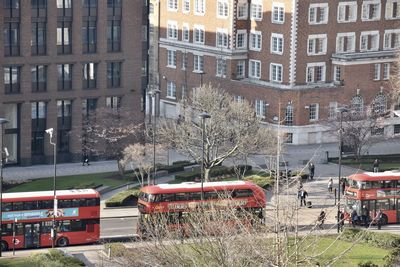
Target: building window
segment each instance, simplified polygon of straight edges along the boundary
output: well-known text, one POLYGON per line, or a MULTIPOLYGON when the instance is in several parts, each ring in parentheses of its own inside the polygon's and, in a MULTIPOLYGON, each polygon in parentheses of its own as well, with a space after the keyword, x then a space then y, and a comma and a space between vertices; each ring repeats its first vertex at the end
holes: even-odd
POLYGON ((257 21, 261 21, 262 19, 263 12, 263 8, 262 1, 258 1, 254 2, 252 1, 250 8, 250 13, 251 19, 257 21))
POLYGON ((313 103, 315 104, 310 104, 309 107, 309 119, 310 121, 314 121, 318 120, 319 114, 319 104, 313 103))
POLYGON ((390 78, 390 63, 384 63, 383 66, 383 80, 389 80, 390 78))
POLYGON ((20 26, 19 22, 4 22, 4 55, 7 56, 19 56, 20 54, 20 38, 19 34, 20 30, 19 31, 20 26))
POLYGON ((237 17, 239 20, 243 20, 247 19, 248 15, 248 6, 247 2, 240 2, 238 3, 237 12, 237 17))
POLYGON ((356 111, 357 112, 363 112, 364 105, 363 98, 361 95, 355 95, 357 96, 353 96, 351 100, 351 106, 352 110, 356 111))
POLYGON ((325 62, 320 62, 316 63, 308 63, 307 66, 307 80, 306 78, 307 83, 316 83, 325 82, 326 65, 325 62))
POLYGON ((270 66, 270 81, 272 82, 276 82, 281 83, 283 79, 283 66, 280 64, 271 63, 270 66))
POLYGON ((373 67, 374 67, 373 76, 373 80, 376 81, 380 80, 381 78, 381 64, 374 64, 373 67))
POLYGON ((108 20, 107 23, 107 51, 110 52, 120 52, 121 50, 121 21, 119 20, 108 20))
POLYGON ((205 13, 205 7, 206 9, 205 4, 206 0, 194 0, 194 14, 197 15, 204 15, 205 13))
POLYGON ((246 49, 247 47, 247 34, 246 30, 238 30, 237 33, 236 44, 236 48, 241 49, 246 49))
POLYGON ((293 111, 294 113, 293 107, 292 105, 288 105, 285 110, 285 125, 290 126, 294 125, 293 124, 293 111))
POLYGON ((285 133, 284 140, 284 142, 288 144, 292 144, 293 142, 293 133, 285 133))
POLYGON ((183 12, 185 13, 189 13, 190 11, 190 0, 183 0, 183 5, 182 9, 183 7, 183 12))
POLYGON ((193 71, 196 72, 203 72, 204 61, 203 56, 199 55, 194 55, 193 67, 193 71))
POLYGON ((386 4, 386 8, 385 17, 387 19, 399 19, 400 17, 400 1, 398 0, 388 0, 386 4))
POLYGON ((46 102, 32 102, 31 105, 31 116, 32 124, 31 122, 32 127, 31 144, 31 153, 34 155, 42 155, 44 152, 44 135, 46 127, 46 117, 47 115, 46 102))
POLYGON ((120 62, 108 62, 107 65, 107 87, 110 88, 116 88, 121 87, 121 67, 122 63, 120 62))
POLYGON ((329 11, 328 3, 323 3, 325 4, 311 4, 309 8, 309 24, 326 24, 328 23, 328 19, 329 11))
POLYGON ((82 52, 85 53, 96 53, 97 35, 97 26, 96 28, 97 22, 95 21, 85 21, 83 22, 82 31, 82 42, 83 48, 82 52))
POLYGON ((183 23, 182 32, 182 41, 189 42, 190 38, 190 35, 189 24, 185 23, 184 25, 183 23))
POLYGON ((327 50, 327 35, 325 34, 321 34, 319 35, 309 35, 308 40, 308 55, 322 55, 326 54, 327 50))
POLYGON ((97 80, 97 64, 95 63, 86 63, 84 64, 83 65, 83 88, 86 89, 92 89, 96 88, 97 80))
POLYGON ((72 88, 72 64, 59 64, 58 66, 57 64, 58 76, 58 90, 71 90, 72 88))
POLYGON ((250 36, 250 50, 259 51, 261 50, 262 44, 262 35, 260 31, 251 31, 250 36))
POLYGON ((374 99, 372 103, 373 107, 373 111, 375 115, 381 115, 385 113, 387 109, 387 98, 383 93, 379 93, 374 99))
POLYGON ((400 124, 395 124, 394 127, 394 134, 400 134, 400 124))
POLYGON ((371 1, 363 1, 362 8, 362 19, 363 21, 380 20, 381 14, 381 5, 380 0, 373 0, 371 1))
POLYGON ((167 50, 167 67, 176 68, 176 51, 174 50, 167 50))
POLYGON ((31 68, 31 72, 32 90, 34 92, 42 92, 46 91, 47 83, 47 66, 43 65, 38 65, 31 68))
POLYGON ((256 116, 258 117, 265 118, 266 112, 266 105, 265 101, 261 100, 256 100, 255 102, 256 116))
POLYGON ((32 55, 45 55, 46 53, 46 23, 44 22, 33 22, 32 24, 31 45, 31 51, 32 55))
POLYGON ((334 82, 338 83, 342 82, 341 75, 341 67, 339 66, 334 66, 334 82))
POLYGON ((82 0, 83 8, 83 12, 82 10, 83 16, 84 17, 96 17, 97 15, 97 7, 98 5, 97 0, 82 0))
MULTIPOLYGON (((122 0, 107 0, 108 16, 111 17, 120 17, 122 13, 122 0)), ((150 5, 150 14, 152 14, 152 5, 150 5)))
POLYGON ((68 9, 72 8, 72 0, 57 0, 56 2, 57 8, 62 9, 68 9))
POLYGON ((284 23, 285 15, 285 8, 284 3, 275 3, 275 1, 272 5, 272 23, 277 23, 281 24, 284 23))
POLYGON ((72 50, 72 22, 70 21, 58 21, 57 24, 57 53, 60 54, 71 54, 72 50))
POLYGON ((236 69, 236 78, 240 79, 245 78, 245 61, 243 60, 241 60, 237 62, 236 69))
POLYGON ((283 34, 272 33, 271 36, 271 53, 276 54, 282 55, 283 54, 283 50, 284 44, 283 34))
POLYGON ((366 51, 375 51, 379 50, 379 31, 371 31, 369 32, 361 32, 360 43, 360 50, 361 52, 366 51))
POLYGON ((176 99, 176 84, 174 82, 168 81, 167 84, 167 98, 174 99, 176 99))
POLYGON ((239 95, 234 95, 234 101, 238 103, 241 103, 245 101, 243 100, 245 100, 243 96, 239 95))
POLYGON ((19 18, 20 16, 20 0, 3 0, 4 14, 4 18, 8 18, 6 19, 13 18, 19 18))
POLYGON ((357 2, 355 1, 353 2, 339 2, 338 8, 337 19, 338 22, 341 23, 356 22, 357 20, 357 15, 358 9, 357 2))
POLYGON ((226 29, 217 29, 216 36, 216 46, 219 47, 227 48, 228 46, 228 39, 229 41, 228 33, 226 29))
POLYGON ((58 152, 63 153, 68 153, 69 151, 69 139, 71 127, 72 105, 72 101, 70 100, 58 100, 57 103, 57 124, 58 134, 57 143, 58 152))
POLYGON ((20 67, 18 66, 12 66, 10 67, 4 67, 4 80, 5 94, 10 94, 19 93, 20 91, 20 67))
POLYGON ((168 39, 172 39, 177 40, 178 38, 178 26, 176 21, 168 21, 167 26, 167 37, 168 39))
POLYGON ((226 77, 227 69, 227 64, 226 59, 221 58, 217 58, 216 63, 216 76, 219 77, 226 77))
POLYGON ((227 0, 218 0, 217 3, 217 17, 220 18, 226 18, 228 17, 229 7, 227 0))
POLYGON ((249 76, 250 78, 259 79, 261 78, 261 61, 257 60, 249 60, 249 76))
POLYGON ((335 119, 337 116, 337 106, 338 106, 337 102, 330 102, 329 105, 328 113, 328 117, 331 119, 335 119))
POLYGON ((94 114, 97 108, 97 99, 95 98, 87 98, 89 99, 84 99, 82 102, 82 114, 87 117, 94 114))
POLYGON ((166 10, 171 11, 172 11, 176 12, 178 9, 178 0, 168 0, 168 9, 166 10))
POLYGON ((187 53, 182 53, 182 70, 186 70, 188 65, 188 57, 187 53))
POLYGON ((398 29, 394 29, 396 30, 385 30, 384 37, 384 49, 388 50, 389 49, 399 49, 400 47, 400 30, 398 29))
POLYGON ((377 127, 372 127, 371 130, 371 135, 376 136, 380 136, 384 135, 384 129, 385 128, 381 127, 375 126, 377 127))
POLYGON ((355 52, 355 33, 353 32, 349 32, 351 33, 339 33, 337 34, 336 43, 336 52, 339 53, 351 52, 355 52))
POLYGON ((195 25, 194 28, 194 37, 193 35, 194 40, 193 41, 194 43, 203 44, 205 43, 205 39, 204 26, 199 25, 195 25))
POLYGON ((112 97, 106 97, 106 107, 114 110, 119 110, 121 107, 121 97, 114 96, 112 97))

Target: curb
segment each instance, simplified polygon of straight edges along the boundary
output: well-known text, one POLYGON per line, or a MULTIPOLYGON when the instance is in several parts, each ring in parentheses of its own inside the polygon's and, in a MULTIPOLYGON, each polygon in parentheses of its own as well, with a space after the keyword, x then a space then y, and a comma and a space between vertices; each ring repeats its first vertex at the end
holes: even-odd
POLYGON ((118 215, 120 216, 116 215, 118 216, 100 216, 100 219, 111 219, 126 218, 136 218, 140 216, 138 215, 124 215, 126 216, 118 215))

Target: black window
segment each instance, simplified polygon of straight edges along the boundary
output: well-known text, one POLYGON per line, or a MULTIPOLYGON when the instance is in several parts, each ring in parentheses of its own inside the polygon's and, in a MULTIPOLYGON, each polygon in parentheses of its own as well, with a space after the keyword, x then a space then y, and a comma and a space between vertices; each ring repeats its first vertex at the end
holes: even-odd
POLYGON ((68 18, 72 17, 72 0, 57 0, 56 5, 57 3, 57 13, 58 17, 68 18))
POLYGON ((58 90, 71 90, 72 88, 72 64, 59 64, 58 66, 57 64, 58 78, 58 90))
POLYGON ((88 20, 83 22, 82 31, 82 35, 83 53, 96 53, 97 41, 97 22, 92 20, 88 20))
POLYGON ((83 12, 83 16, 86 17, 92 17, 97 16, 97 0, 82 0, 83 12))
POLYGON ((19 56, 20 52, 20 48, 19 39, 20 39, 19 32, 19 22, 5 22, 4 25, 4 37, 3 35, 4 41, 4 55, 7 56, 19 56))
POLYGON ((47 7, 47 0, 31 0, 31 8, 34 9, 43 9, 47 7))
POLYGON ((31 45, 31 51, 32 55, 45 55, 46 53, 46 23, 44 22, 33 22, 32 24, 31 45))
POLYGON ((43 223, 42 221, 41 228, 41 233, 50 233, 53 225, 53 222, 51 221, 44 221, 43 223))
POLYGON ((232 194, 232 197, 240 198, 241 197, 248 197, 253 196, 253 192, 251 190, 247 189, 245 190, 234 190, 232 194))
POLYGON ((122 10, 122 0, 107 0, 108 16, 111 17, 121 16, 122 10))
POLYGON ((32 86, 32 91, 35 92, 42 92, 46 91, 47 85, 47 66, 43 65, 38 65, 31 68, 32 86))
POLYGON ((107 84, 108 88, 116 88, 121 86, 121 62, 110 62, 108 63, 107 64, 107 84))
POLYGON ((19 18, 20 16, 20 0, 3 0, 4 16, 5 19, 15 18, 19 18))
POLYGON ((171 201, 175 201, 175 194, 163 194, 162 197, 162 201, 166 202, 171 201))
POLYGON ((201 192, 193 192, 191 193, 190 194, 190 200, 201 200, 201 192))
POLYGON ((12 203, 10 202, 3 202, 2 205, 2 211, 12 211, 12 203))
POLYGON ((120 52, 121 50, 121 20, 115 19, 109 19, 107 22, 107 51, 110 52, 120 52))
POLYGON ((21 223, 13 224, 14 223, 10 224, 3 224, 1 227, 2 236, 12 236, 13 234, 13 230, 15 227, 15 234, 18 235, 23 235, 23 224, 21 223))
POLYGON ((45 19, 47 15, 47 0, 31 0, 32 18, 43 18, 45 19))
POLYGON ((106 107, 116 110, 118 110, 121 106, 121 97, 107 97, 106 100, 106 107))
POLYGON ((394 127, 394 134, 400 134, 400 124, 395 124, 394 127))
POLYGON ((5 67, 4 70, 4 77, 5 93, 8 94, 19 93, 20 91, 20 67, 18 66, 13 66, 9 67, 5 67))
POLYGON ((96 110, 97 106, 97 99, 95 98, 90 98, 92 99, 87 99, 83 100, 82 107, 82 114, 85 116, 89 116, 94 114, 96 110))
POLYGON ((53 200, 45 200, 43 201, 39 201, 39 205, 40 209, 50 209, 54 208, 53 200))
POLYGON ((70 135, 71 130, 72 108, 72 101, 70 100, 58 100, 57 103, 57 114, 58 120, 57 125, 58 129, 57 136, 57 144, 58 152, 63 153, 68 153, 69 151, 70 135))
POLYGON ((13 211, 16 211, 23 210, 24 207, 23 202, 14 202, 13 205, 13 211))
POLYGON ((97 80, 97 64, 95 63, 86 63, 84 64, 83 65, 83 88, 86 89, 92 89, 96 88, 97 80))
POLYGON ((35 210, 39 208, 38 203, 38 201, 32 201, 30 202, 23 202, 24 207, 22 208, 25 210, 35 210))
POLYGON ((218 195, 217 191, 207 191, 209 192, 204 192, 204 199, 218 199, 218 195))
POLYGON ((58 200, 58 208, 71 208, 72 206, 72 201, 70 200, 58 200))
POLYGON ((190 193, 176 193, 175 196, 175 201, 181 201, 188 200, 189 194, 190 193))
POLYGON ((57 41, 56 39, 57 47, 57 53, 60 54, 71 54, 72 52, 72 23, 73 22, 69 21, 62 20, 57 22, 57 41))

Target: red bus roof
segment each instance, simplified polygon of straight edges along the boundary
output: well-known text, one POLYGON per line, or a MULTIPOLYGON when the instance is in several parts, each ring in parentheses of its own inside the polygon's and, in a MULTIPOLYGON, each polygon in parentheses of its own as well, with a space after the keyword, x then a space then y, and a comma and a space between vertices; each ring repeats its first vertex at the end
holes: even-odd
MULTIPOLYGON (((3 201, 11 200, 16 201, 24 201, 53 199, 54 195, 54 191, 38 191, 34 192, 29 192, 7 193, 3 193, 3 201)), ((100 194, 96 190, 92 189, 76 189, 72 190, 57 190, 56 193, 57 198, 62 199, 87 198, 99 198, 100 194)))
MULTIPOLYGON (((147 186, 142 188, 141 191, 151 194, 156 194, 186 192, 201 192, 201 183, 189 182, 177 184, 160 184, 152 186, 147 186)), ((221 182, 203 182, 203 191, 220 190, 244 189, 248 189, 257 185, 247 181, 225 181, 221 182)))
POLYGON ((347 178, 349 179, 357 181, 381 181, 396 180, 400 180, 400 171, 386 171, 384 172, 376 172, 378 173, 371 172, 359 173, 351 175, 347 178))

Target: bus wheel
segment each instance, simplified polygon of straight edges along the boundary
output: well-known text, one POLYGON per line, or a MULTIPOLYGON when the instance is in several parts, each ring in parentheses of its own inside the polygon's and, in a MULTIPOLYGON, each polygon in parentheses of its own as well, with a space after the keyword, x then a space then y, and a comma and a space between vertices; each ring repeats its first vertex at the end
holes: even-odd
POLYGON ((388 224, 388 219, 387 215, 383 214, 382 217, 381 221, 381 225, 385 225, 388 224))
POLYGON ((7 251, 8 250, 8 246, 7 242, 3 241, 1 243, 1 250, 3 251, 7 251))
POLYGON ((57 244, 57 246, 61 247, 65 247, 68 246, 69 242, 69 240, 65 237, 60 237, 62 238, 58 239, 57 244))

